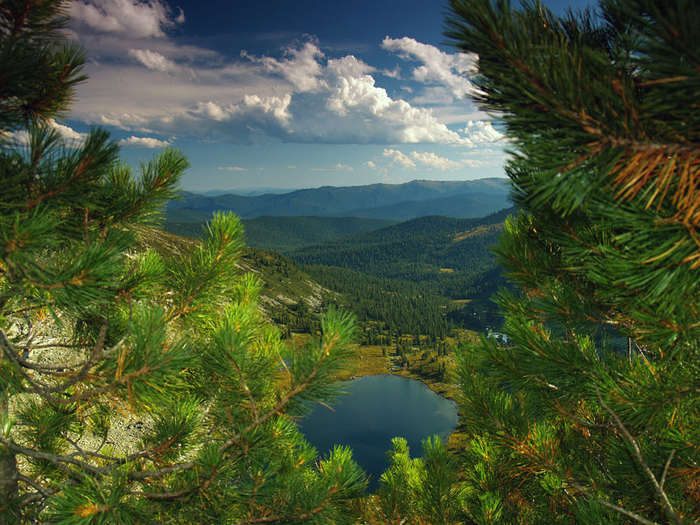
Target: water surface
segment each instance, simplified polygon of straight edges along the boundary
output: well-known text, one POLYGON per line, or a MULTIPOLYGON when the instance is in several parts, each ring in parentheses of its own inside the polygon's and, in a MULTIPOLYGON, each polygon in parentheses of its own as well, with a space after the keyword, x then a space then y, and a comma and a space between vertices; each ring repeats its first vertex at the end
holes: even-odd
POLYGON ((371 476, 369 490, 374 491, 378 486, 378 478, 388 466, 386 452, 392 448, 391 439, 398 436, 405 438, 409 445, 412 457, 420 457, 422 453, 421 441, 425 438, 436 434, 446 440, 457 425, 458 410, 455 402, 439 396, 420 381, 393 375, 371 375, 343 382, 341 388, 348 393, 332 403, 333 410, 318 404, 312 412, 300 422, 300 428, 310 443, 316 447, 322 456, 331 450, 335 444, 348 445, 353 449, 353 457, 371 476))

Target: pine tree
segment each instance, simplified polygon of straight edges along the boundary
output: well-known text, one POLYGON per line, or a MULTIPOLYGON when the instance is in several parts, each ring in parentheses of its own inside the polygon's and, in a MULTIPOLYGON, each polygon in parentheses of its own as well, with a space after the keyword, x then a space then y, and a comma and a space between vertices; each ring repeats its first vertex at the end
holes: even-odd
POLYGON ((301 437, 291 416, 302 413, 307 402, 329 399, 334 374, 348 358, 355 325, 352 316, 330 310, 322 322, 322 335, 299 350, 283 345, 278 331, 264 321, 258 307, 259 283, 250 275, 241 275, 236 262, 243 246, 240 222, 231 215, 217 215, 209 226, 205 241, 168 258, 141 247, 159 237, 152 226, 167 199, 175 197, 178 179, 188 165, 184 155, 169 149, 142 166, 138 176, 118 161, 118 148, 105 131, 93 130, 82 145, 65 144, 48 120, 66 110, 84 59, 80 50, 65 43, 59 32, 65 24, 61 0, 9 1, 0 4, 0 319, 0 523, 343 523, 353 520, 349 502, 364 492, 365 478, 347 450, 339 447, 318 463, 315 450, 301 437), (120 439, 115 430, 130 423, 137 431, 120 439))
POLYGON ((497 300, 507 320, 501 331, 509 337, 506 345, 489 338, 460 351, 460 380, 464 390, 463 412, 469 435, 465 508, 474 523, 654 523, 685 524, 700 523, 700 205, 700 7, 696 1, 603 0, 598 16, 588 11, 557 17, 539 3, 529 2, 515 12, 506 0, 452 0, 447 34, 462 51, 478 54, 475 100, 504 123, 512 155, 507 165, 514 201, 523 211, 507 223, 497 253, 522 293, 501 292, 497 300))
POLYGON ((380 478, 380 487, 377 494, 378 500, 377 514, 381 523, 392 525, 402 525, 408 523, 438 525, 449 525, 460 523, 463 515, 459 507, 458 484, 458 464, 454 457, 450 455, 441 439, 436 436, 422 441, 423 458, 411 459, 409 448, 405 439, 397 438, 392 439, 393 449, 388 454, 390 465, 380 478))

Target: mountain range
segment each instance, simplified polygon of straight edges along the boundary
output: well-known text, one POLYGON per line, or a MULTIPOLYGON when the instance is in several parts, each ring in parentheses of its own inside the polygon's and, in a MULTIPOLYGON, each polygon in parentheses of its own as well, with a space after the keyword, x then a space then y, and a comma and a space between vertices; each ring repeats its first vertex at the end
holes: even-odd
POLYGON ((268 194, 249 196, 231 194, 219 195, 205 195, 188 192, 181 192, 182 200, 169 202, 166 212, 166 219, 171 222, 194 222, 207 220, 215 210, 231 210, 243 218, 253 218, 265 215, 278 216, 348 216, 402 221, 428 215, 443 215, 460 218, 481 217, 510 206, 507 179, 488 178, 468 181, 435 181, 417 180, 402 184, 375 184, 363 186, 338 187, 326 186, 318 188, 297 190, 282 194, 268 194))

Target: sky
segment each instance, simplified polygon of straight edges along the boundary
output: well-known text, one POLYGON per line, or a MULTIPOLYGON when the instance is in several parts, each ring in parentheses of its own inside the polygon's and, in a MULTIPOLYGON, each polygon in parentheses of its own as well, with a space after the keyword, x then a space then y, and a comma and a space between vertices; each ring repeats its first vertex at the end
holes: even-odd
MULTIPOLYGON (((79 142, 93 125, 106 128, 121 146, 121 157, 133 166, 150 159, 167 146, 185 152, 191 164, 180 185, 190 191, 302 188, 408 182, 415 179, 462 180, 503 176, 506 142, 493 116, 481 112, 467 97, 474 89, 468 78, 475 70, 475 56, 457 52, 444 38, 446 2, 429 0, 354 0, 350 2, 311 0, 269 0, 264 2, 220 0, 72 0, 69 36, 87 49, 89 81, 80 84, 70 113, 55 124, 64 136, 79 142)), ((543 2, 559 14, 567 7, 585 7, 586 0, 549 0, 543 2)))

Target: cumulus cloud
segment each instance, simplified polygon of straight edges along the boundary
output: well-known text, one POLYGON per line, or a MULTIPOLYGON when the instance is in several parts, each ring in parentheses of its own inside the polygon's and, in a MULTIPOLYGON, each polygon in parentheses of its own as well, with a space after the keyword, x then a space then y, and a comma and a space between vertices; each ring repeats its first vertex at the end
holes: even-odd
POLYGON ((384 149, 383 155, 392 159, 394 163, 398 164, 405 168, 415 168, 416 166, 415 162, 409 157, 400 151, 392 149, 384 149))
POLYGON ((265 56, 257 57, 242 51, 242 56, 254 62, 262 64, 267 71, 279 74, 293 85, 298 90, 304 92, 315 91, 324 86, 320 77, 322 70, 319 60, 325 56, 313 42, 306 42, 301 48, 287 47, 284 52, 285 58, 278 60, 274 58, 265 56))
POLYGON ((394 39, 387 37, 382 41, 382 49, 398 53, 403 59, 421 62, 423 64, 412 69, 412 77, 415 81, 425 84, 435 84, 439 86, 427 92, 423 97, 423 102, 444 102, 446 98, 450 100, 463 98, 466 94, 474 92, 474 87, 464 75, 475 71, 476 55, 463 53, 451 54, 446 53, 433 46, 421 43, 409 37, 394 39))
POLYGON ((442 171, 463 168, 464 164, 460 162, 451 160, 445 157, 441 157, 432 152, 425 152, 421 153, 414 150, 410 155, 418 162, 426 166, 442 170, 442 171))
POLYGON ((48 121, 48 125, 56 130, 60 133, 63 138, 73 142, 82 143, 86 140, 88 134, 84 133, 80 133, 75 131, 71 128, 67 126, 57 123, 55 120, 51 119, 48 121))
POLYGON ((472 144, 476 144, 497 143, 505 140, 505 135, 502 134, 493 127, 490 121, 475 121, 469 120, 464 128, 460 130, 472 144))
POLYGON ((30 137, 28 132, 24 130, 20 130, 14 132, 4 131, 0 131, 0 141, 4 142, 7 141, 8 143, 21 144, 25 145, 29 143, 30 137))
MULTIPOLYGON (((455 160, 440 156, 432 152, 425 151, 421 152, 414 150, 407 154, 395 149, 388 148, 383 150, 383 156, 390 159, 390 164, 397 165, 407 169, 416 169, 420 168, 435 169, 443 171, 452 171, 467 168, 475 168, 479 167, 500 165, 501 159, 490 160, 478 159, 465 159, 455 160)), ((376 164, 370 160, 365 165, 375 170, 376 164)))
MULTIPOLYGON (((84 143, 88 135, 84 133, 77 132, 68 126, 58 123, 52 119, 48 119, 45 124, 50 128, 56 130, 65 141, 65 146, 71 148, 77 147, 84 143)), ((20 130, 15 132, 2 132, 2 138, 4 139, 13 141, 18 144, 28 144, 30 137, 28 132, 24 130, 20 130)))
MULTIPOLYGON (((77 38, 88 47, 95 60, 88 66, 90 81, 78 87, 80 103, 73 110, 74 117, 87 123, 112 126, 137 134, 156 134, 246 144, 272 138, 286 142, 376 144, 432 143, 470 145, 469 133, 485 132, 477 129, 457 130, 458 123, 445 118, 443 108, 421 107, 424 91, 410 101, 391 94, 376 81, 389 76, 400 78, 398 65, 393 71, 381 71, 352 55, 328 58, 314 38, 285 47, 279 56, 255 55, 245 52, 235 57, 228 57, 203 48, 179 44, 167 36, 167 30, 182 22, 184 14, 169 11, 163 0, 76 0, 72 5, 78 25, 77 38)), ((436 98, 438 89, 446 92, 446 102, 457 91, 463 92, 469 82, 458 74, 468 69, 470 58, 460 55, 450 55, 411 39, 394 40, 387 38, 383 43, 384 48, 424 63, 412 71, 413 80, 431 84, 429 97, 436 98)))
MULTIPOLYGON (((269 91, 284 92, 278 95, 245 93, 245 86, 235 93, 221 91, 217 97, 164 108, 154 104, 140 111, 99 113, 90 117, 95 121, 133 131, 182 135, 184 129, 188 134, 218 140, 251 143, 264 135, 288 142, 361 143, 395 144, 400 143, 438 143, 461 144, 465 142, 458 132, 452 130, 435 118, 430 109, 412 106, 409 102, 391 97, 383 87, 377 86, 373 75, 376 69, 351 55, 328 60, 313 42, 308 42, 295 50, 287 49, 282 60, 247 55, 246 59, 253 66, 269 91), (276 85, 271 75, 284 77, 276 85)), ((167 73, 179 66, 158 53, 133 51, 131 55, 152 70, 167 73)), ((170 94, 181 85, 171 79, 173 85, 165 91, 170 94)), ((196 71, 197 78, 207 77, 200 71, 196 71)))
POLYGON ((117 143, 121 146, 129 147, 152 148, 164 148, 170 146, 169 142, 150 137, 143 137, 131 136, 127 138, 121 140, 117 143))
POLYGON ((129 0, 74 0, 70 5, 70 15, 73 23, 83 27, 81 29, 97 33, 125 34, 132 38, 161 37, 165 35, 165 31, 183 23, 185 19, 182 9, 176 15, 167 4, 158 0, 139 1, 129 0))

